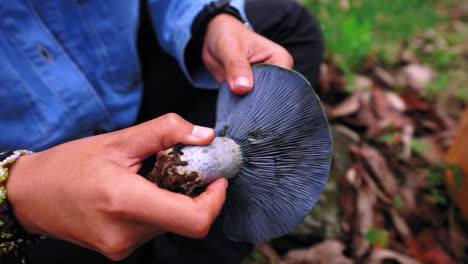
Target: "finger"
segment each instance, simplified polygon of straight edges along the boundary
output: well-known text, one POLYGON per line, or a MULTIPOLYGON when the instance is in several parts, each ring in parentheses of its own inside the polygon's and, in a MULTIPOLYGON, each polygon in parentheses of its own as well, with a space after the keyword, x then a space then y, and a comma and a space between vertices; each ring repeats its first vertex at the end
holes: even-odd
POLYGON ((260 47, 255 47, 250 53, 249 60, 252 64, 259 63, 266 63, 275 65, 290 69, 293 67, 293 59, 291 55, 285 48, 274 42, 262 36, 257 35, 258 37, 264 45, 260 47))
POLYGON ((222 83, 226 78, 226 74, 222 65, 208 50, 209 49, 203 49, 202 54, 202 58, 205 65, 210 72, 218 83, 222 83))
POLYGON ((167 191, 159 188, 152 183, 142 178, 134 180, 135 182, 126 192, 125 198, 120 202, 122 206, 125 206, 128 216, 140 221, 160 227, 165 230, 191 237, 201 237, 205 236, 214 220, 219 213, 226 197, 226 179, 221 179, 217 180, 208 186, 205 192, 194 198, 189 197, 184 195, 167 191))
POLYGON ((111 134, 111 144, 114 144, 120 150, 124 150, 128 158, 134 158, 139 161, 155 153, 179 143, 190 145, 205 145, 211 142, 215 136, 213 128, 196 126, 185 120, 176 114, 167 114, 160 117, 133 127, 122 130, 111 134))
POLYGON ((220 51, 219 58, 223 65, 224 69, 226 73, 226 80, 232 92, 236 94, 241 95, 248 93, 253 87, 253 75, 249 61, 246 52, 242 49, 240 45, 233 44, 229 46, 223 47, 220 51))
POLYGON ((276 44, 275 43, 276 48, 272 54, 265 62, 271 64, 277 65, 285 68, 292 69, 294 62, 293 64, 293 59, 291 55, 287 50, 280 46, 276 44))
POLYGON ((219 178, 208 185, 205 192, 194 198, 194 202, 203 206, 209 205, 211 209, 209 218, 214 220, 223 206, 225 200, 227 185, 227 180, 224 178, 219 178))

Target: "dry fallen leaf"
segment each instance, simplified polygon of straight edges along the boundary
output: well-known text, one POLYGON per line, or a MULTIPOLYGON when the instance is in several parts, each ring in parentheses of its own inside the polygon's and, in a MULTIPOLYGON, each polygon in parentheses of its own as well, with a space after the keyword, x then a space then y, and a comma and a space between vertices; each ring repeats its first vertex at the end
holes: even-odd
POLYGON ((431 136, 426 136, 420 139, 426 144, 426 147, 422 148, 418 150, 418 154, 431 164, 435 164, 439 163, 442 159, 443 153, 443 151, 439 143, 435 137, 435 135, 429 135, 431 136))
POLYGON ((270 264, 278 264, 281 262, 281 258, 278 254, 272 247, 269 243, 263 242, 265 243, 259 243, 255 245, 255 249, 263 255, 268 259, 270 264))
POLYGON ((321 243, 305 249, 299 249, 291 250, 286 254, 284 262, 286 264, 321 264, 325 263, 332 264, 353 264, 354 262, 349 258, 343 255, 343 251, 345 248, 344 244, 339 241, 333 240, 328 240, 321 243))
MULTIPOLYGON (((382 192, 382 191, 375 182, 373 178, 369 175, 362 165, 358 163, 357 165, 356 163, 356 169, 358 173, 360 176, 361 180, 367 187, 369 191, 376 195, 380 200, 386 204, 390 204, 391 202, 391 198, 386 194, 382 192)), ((357 188, 359 192, 359 190, 361 188, 357 188)))
POLYGON ((399 235, 404 239, 402 240, 406 240, 412 237, 412 233, 408 225, 401 215, 394 209, 390 207, 389 211, 391 219, 392 219, 393 225, 397 231, 399 235))
POLYGON ((383 191, 391 197, 397 194, 399 189, 396 177, 393 173, 388 166, 384 157, 379 151, 374 148, 367 145, 365 145, 360 148, 353 148, 352 152, 361 156, 365 166, 368 166, 370 174, 376 179, 378 185, 382 187, 383 191))
POLYGON ((357 173, 354 165, 352 165, 344 175, 338 179, 338 186, 339 192, 340 206, 342 210, 342 229, 345 234, 350 233, 353 229, 356 218, 355 202, 357 193, 354 187, 356 183, 357 177, 357 173))
POLYGON ((354 82, 352 86, 353 88, 353 92, 356 93, 357 93, 370 90, 373 84, 373 81, 369 78, 365 76, 361 75, 358 75, 354 80, 354 82))
POLYGON ((417 95, 413 93, 406 92, 401 95, 401 96, 405 103, 407 107, 407 111, 428 111, 431 107, 429 103, 425 102, 422 98, 417 95))
POLYGON ((401 264, 417 264, 422 263, 410 257, 388 249, 374 249, 371 253, 369 257, 365 262, 366 263, 371 264, 375 264, 386 263, 383 261, 387 261, 389 260, 394 261, 401 264))
POLYGON ((374 74, 376 78, 387 86, 390 87, 394 87, 397 83, 396 79, 395 79, 391 73, 384 69, 380 67, 375 67, 374 70, 374 74))
POLYGON ((425 94, 424 88, 435 78, 435 74, 434 70, 430 67, 426 65, 416 64, 409 64, 402 69, 402 75, 406 78, 408 86, 421 94, 425 94))
POLYGON ((347 98, 339 104, 337 106, 333 107, 331 111, 330 112, 330 118, 336 118, 344 116, 347 116, 355 113, 359 110, 360 106, 360 95, 356 94, 347 98))
POLYGON ((376 196, 365 187, 361 187, 358 191, 356 203, 356 219, 354 228, 355 232, 353 236, 352 245, 351 245, 354 257, 360 258, 368 252, 371 247, 370 242, 364 237, 373 225, 374 213, 374 208, 376 205, 376 196))
MULTIPOLYGON (((321 95, 324 100, 327 114, 334 125, 338 125, 341 133, 348 135, 352 142, 337 142, 346 150, 350 150, 351 156, 345 151, 352 166, 343 170, 338 178, 337 192, 341 209, 342 247, 337 250, 339 258, 345 257, 346 261, 360 263, 468 263, 468 235, 460 213, 453 205, 443 186, 432 187, 427 184, 431 166, 439 163, 452 142, 458 118, 467 104, 454 95, 462 82, 452 83, 444 88, 443 97, 437 92, 429 99, 425 93, 429 85, 440 71, 439 67, 425 65, 427 58, 417 58, 420 52, 428 56, 437 56, 432 52, 437 50, 460 55, 458 59, 468 62, 468 46, 466 41, 451 45, 451 38, 447 39, 438 26, 427 32, 423 32, 402 45, 396 64, 389 65, 377 64, 371 59, 359 68, 351 83, 346 83, 347 79, 335 65, 329 61, 321 67, 321 95), (384 248, 374 242, 371 246, 368 234, 370 228, 384 231, 389 234, 384 248), (436 205, 428 194, 435 189, 448 202, 446 206, 436 205), (353 93, 347 93, 344 87, 353 87, 353 93), (343 250, 350 256, 343 256, 343 250)), ((468 21, 453 21, 442 25, 449 30, 443 32, 468 36, 468 21)), ((310 259, 302 258, 293 263, 335 263, 330 260, 322 260, 315 251, 310 259)), ((468 17, 468 12, 455 9, 457 18, 468 17)), ((454 70, 466 75, 464 68, 454 70)), ((450 72, 450 80, 456 76, 455 72, 450 72)), ((457 7, 462 5, 456 1, 452 4, 457 7)))
POLYGON ((424 252, 422 257, 421 260, 426 263, 439 264, 456 264, 456 262, 449 255, 439 248, 438 247, 434 247, 429 249, 424 252))

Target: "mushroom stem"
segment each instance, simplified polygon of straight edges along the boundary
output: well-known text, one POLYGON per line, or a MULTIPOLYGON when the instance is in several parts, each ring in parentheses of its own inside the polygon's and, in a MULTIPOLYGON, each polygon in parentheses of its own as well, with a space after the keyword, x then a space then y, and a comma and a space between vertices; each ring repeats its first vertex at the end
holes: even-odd
POLYGON ((150 179, 156 183, 159 187, 172 191, 190 195, 196 195, 198 188, 207 184, 219 178, 224 177, 228 179, 232 178, 238 174, 241 168, 242 162, 242 154, 239 145, 232 139, 225 137, 216 137, 210 145, 204 146, 184 146, 178 145, 158 153, 158 158, 154 168, 150 174, 150 179))

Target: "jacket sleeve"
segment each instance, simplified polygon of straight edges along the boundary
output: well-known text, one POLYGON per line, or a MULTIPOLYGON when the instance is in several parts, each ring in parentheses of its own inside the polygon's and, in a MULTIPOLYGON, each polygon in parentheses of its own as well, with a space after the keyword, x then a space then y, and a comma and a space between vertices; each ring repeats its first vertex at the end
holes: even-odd
MULTIPOLYGON (((211 0, 148 0, 149 9, 151 14, 153 25, 156 31, 160 44, 164 50, 174 57, 178 62, 187 79, 194 85, 198 87, 211 88, 217 88, 218 85, 204 65, 201 65, 200 69, 191 73, 188 71, 186 59, 184 55, 188 44, 192 37, 191 29, 195 18, 206 5, 215 1, 211 0)), ((247 21, 244 9, 244 0, 230 0, 230 6, 238 11, 243 21, 247 21)))

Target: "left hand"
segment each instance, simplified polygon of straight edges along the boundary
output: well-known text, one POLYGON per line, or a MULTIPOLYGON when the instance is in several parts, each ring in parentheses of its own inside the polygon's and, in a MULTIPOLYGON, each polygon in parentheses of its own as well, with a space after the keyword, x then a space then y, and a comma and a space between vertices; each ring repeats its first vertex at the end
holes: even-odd
POLYGON ((226 80, 232 92, 241 95, 248 93, 253 88, 253 76, 250 64, 261 63, 268 63, 273 64, 287 68, 292 68, 293 64, 293 58, 286 49, 264 37, 250 30, 240 21, 234 17, 227 14, 220 14, 213 18, 208 24, 202 51, 202 58, 205 65, 219 83, 226 80))
POLYGON ((112 260, 120 260, 128 256, 140 245, 155 236, 168 231, 190 237, 199 238, 204 237, 221 209, 225 199, 227 183, 225 179, 219 179, 209 185, 205 192, 194 198, 162 189, 137 174, 143 160, 150 155, 179 143, 194 145, 205 145, 211 142, 215 136, 214 130, 195 126, 175 114, 168 114, 139 125, 118 131, 68 142, 40 152, 20 157, 10 169, 7 185, 8 199, 18 221, 24 229, 31 233, 44 235, 68 241, 99 252, 112 260))

